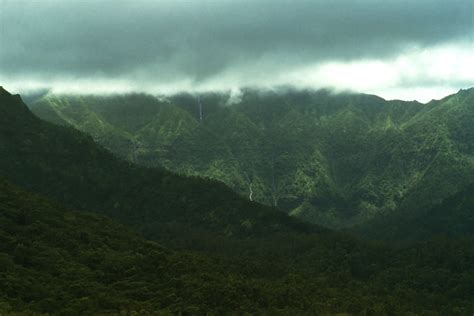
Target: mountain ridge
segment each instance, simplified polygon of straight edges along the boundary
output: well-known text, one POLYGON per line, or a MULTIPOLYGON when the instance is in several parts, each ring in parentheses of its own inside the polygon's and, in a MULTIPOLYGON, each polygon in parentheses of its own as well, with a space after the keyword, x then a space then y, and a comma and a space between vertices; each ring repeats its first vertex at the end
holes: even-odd
MULTIPOLYGON (((166 106, 155 100, 155 109, 166 107, 169 115, 165 118, 156 112, 157 124, 148 125, 146 135, 139 133, 121 137, 121 124, 114 123, 106 133, 92 134, 97 141, 119 156, 146 166, 163 166, 178 173, 208 177, 222 181, 243 196, 249 197, 251 188, 253 200, 280 208, 307 221, 332 227, 344 227, 361 224, 379 214, 390 213, 409 204, 417 204, 417 192, 427 186, 426 196, 435 192, 440 198, 447 197, 466 184, 467 178, 474 175, 472 132, 473 111, 472 89, 464 90, 439 100, 423 104, 416 102, 388 101, 373 95, 343 93, 335 95, 329 91, 309 91, 261 92, 249 89, 244 91, 238 104, 226 105, 228 95, 215 93, 201 95, 204 119, 199 121, 197 102, 193 95, 183 94, 169 97, 166 106), (459 184, 453 180, 438 189, 430 183, 451 175, 450 166, 465 168, 459 184), (163 124, 182 126, 168 135, 159 129, 163 124)), ((80 96, 69 107, 88 113, 97 113, 105 122, 112 122, 107 118, 119 115, 112 104, 120 104, 121 109, 125 108, 136 117, 140 116, 140 98, 129 101, 123 96, 103 98, 80 96)), ((33 112, 47 120, 46 111, 66 113, 47 97, 31 106, 33 112)), ((79 125, 71 124, 84 132, 91 132, 95 128, 82 125, 88 120, 80 120, 79 125)), ((75 100, 64 95, 61 100, 75 100)), ((432 206, 428 203, 419 206, 423 208, 432 206)))
POLYGON ((2 132, 0 136, 0 175, 17 185, 32 191, 39 193, 75 209, 93 211, 110 216, 137 229, 148 237, 159 238, 168 238, 183 231, 189 232, 189 238, 208 238, 206 232, 223 236, 254 236, 288 231, 303 232, 324 230, 289 217, 281 212, 240 197, 220 182, 209 180, 175 175, 161 168, 145 168, 117 158, 94 142, 91 137, 70 127, 58 126, 42 121, 36 117, 25 107, 27 112, 10 110, 21 101, 11 98, 1 99, 0 110, 5 109, 24 120, 29 120, 29 124, 18 124, 14 119, 2 122, 2 132), (191 237, 193 230, 196 234, 191 237))
MULTIPOLYGON (((474 245, 472 238, 450 240, 441 238, 405 245, 366 242, 345 234, 330 231, 302 223, 280 212, 241 198, 220 183, 188 177, 179 177, 160 169, 147 169, 119 160, 95 143, 91 137, 71 128, 54 126, 28 114, 33 124, 15 125, 12 121, 2 122, 0 133, 0 174, 24 188, 19 191, 0 180, 0 240, 0 275, 8 286, 0 288, 0 311, 32 313, 105 313, 141 311, 180 312, 196 313, 213 311, 217 314, 240 313, 295 315, 301 313, 402 314, 464 314, 472 312, 474 245), (102 216, 87 215, 87 211, 99 212, 120 221, 131 229, 167 246, 171 252, 132 234, 102 216), (53 203, 25 192, 25 188, 55 199, 53 203), (70 213, 66 208, 72 208, 82 212, 70 213)), ((0 98, 0 109, 5 106, 0 98)))

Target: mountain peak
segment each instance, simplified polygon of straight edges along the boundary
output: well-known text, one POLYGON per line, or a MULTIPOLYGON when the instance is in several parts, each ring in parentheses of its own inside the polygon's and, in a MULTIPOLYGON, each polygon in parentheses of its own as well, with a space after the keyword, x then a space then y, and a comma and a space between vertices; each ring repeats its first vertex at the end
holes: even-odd
POLYGON ((6 90, 2 87, 4 86, 0 86, 0 96, 11 96, 11 93, 10 93, 6 90))
POLYGON ((461 91, 465 91, 469 93, 474 93, 474 87, 470 87, 472 88, 465 89, 461 89, 461 91))
POLYGON ((18 94, 13 95, 1 86, 0 87, 0 122, 4 122, 9 124, 13 124, 13 122, 17 122, 21 121, 30 120, 34 117, 25 104, 22 99, 18 94))
POLYGON ((23 103, 23 102, 20 95, 18 94, 12 94, 1 86, 0 87, 0 96, 4 97, 8 97, 13 99, 14 100, 19 101, 23 103))

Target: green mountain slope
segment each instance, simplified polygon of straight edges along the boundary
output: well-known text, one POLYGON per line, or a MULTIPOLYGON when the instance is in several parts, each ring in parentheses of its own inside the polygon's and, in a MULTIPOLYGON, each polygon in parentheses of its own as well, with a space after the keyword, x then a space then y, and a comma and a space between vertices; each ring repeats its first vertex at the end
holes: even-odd
POLYGON ((205 250, 199 254, 187 255, 167 251, 153 244, 143 242, 119 226, 97 216, 77 214, 70 219, 70 212, 4 184, 0 185, 1 226, 3 259, 9 270, 0 272, 15 291, 0 290, 3 309, 57 312, 67 307, 87 311, 114 311, 118 309, 171 310, 187 310, 191 313, 215 311, 218 315, 229 311, 292 315, 304 312, 312 314, 347 312, 354 314, 468 314, 473 312, 474 241, 470 240, 438 240, 401 246, 366 243, 350 237, 304 225, 282 213, 245 200, 218 183, 176 176, 162 170, 140 168, 118 160, 99 147, 88 137, 72 129, 50 125, 33 117, 19 98, 5 94, 0 96, 0 108, 9 120, 0 119, 1 171, 3 176, 29 189, 45 194, 70 206, 102 212, 120 220, 134 229, 167 245, 182 249, 205 250), (165 258, 171 255, 171 272, 166 272, 169 266, 153 261, 165 258), (98 256, 82 258, 82 252, 100 249, 98 256), (84 281, 86 290, 69 285, 71 281, 84 281), (87 294, 95 295, 97 287, 102 294, 87 301, 87 294), (78 276, 58 273, 64 270, 75 272, 77 266, 78 276), (65 296, 78 305, 64 305, 65 296), (55 281, 44 290, 44 279, 55 281), (164 276, 170 276, 170 281, 154 282, 164 276), (29 279, 28 286, 14 288, 15 283, 21 285, 29 279), (14 254, 20 242, 26 247, 14 254), (154 249, 163 255, 156 259, 154 249))
POLYGON ((178 176, 162 169, 150 169, 136 166, 116 158, 98 145, 89 137, 71 128, 58 126, 42 121, 30 113, 19 97, 3 95, 0 98, 0 110, 9 114, 0 116, 0 175, 17 185, 52 198, 78 210, 89 210, 112 216, 126 224, 134 227, 145 235, 156 238, 173 238, 172 236, 186 235, 197 246, 201 240, 209 237, 205 234, 241 237, 292 231, 303 232, 316 229, 289 217, 283 213, 265 206, 241 198, 221 183, 210 180, 178 176))
POLYGON ((40 313, 87 314, 139 310, 169 312, 185 311, 192 312, 218 310, 222 308, 237 310, 248 305, 258 308, 258 303, 240 295, 238 301, 230 299, 231 292, 253 287, 238 282, 244 282, 231 272, 231 266, 224 269, 213 261, 193 255, 176 253, 165 249, 156 244, 137 237, 122 226, 116 224, 105 218, 85 213, 72 212, 39 197, 14 188, 0 180, 0 284, 0 312, 25 311, 40 313), (228 292, 220 290, 225 287, 232 289, 228 292))
POLYGON ((126 228, 103 217, 82 212, 73 212, 40 197, 15 188, 0 179, 0 313, 22 312, 29 314, 104 314, 140 312, 206 314, 243 313, 283 315, 349 312, 353 314, 385 313, 423 315, 468 314, 473 311, 474 241, 455 241, 438 240, 405 248, 392 249, 388 247, 370 246, 345 238, 296 238, 296 247, 285 250, 285 255, 280 257, 273 252, 278 240, 274 239, 269 244, 264 257, 246 257, 241 254, 232 258, 213 257, 167 250, 157 244, 137 237, 126 228))
POLYGON ((371 238, 394 240, 403 240, 428 239, 433 236, 440 235, 451 237, 462 236, 470 236, 474 235, 474 184, 470 184, 459 192, 443 200, 442 202, 431 208, 414 210, 409 208, 400 210, 399 212, 390 216, 382 218, 378 218, 356 229, 357 232, 371 238))
POLYGON ((474 121, 474 93, 472 89, 424 105, 416 102, 386 101, 375 96, 354 94, 332 94, 326 91, 302 91, 268 92, 245 90, 240 103, 226 106, 228 94, 209 94, 201 96, 204 118, 200 123, 196 97, 184 94, 171 97, 166 101, 142 95, 95 97, 47 96, 32 106, 33 112, 45 119, 55 122, 54 116, 65 117, 72 126, 90 134, 101 144, 118 155, 147 166, 162 166, 183 174, 204 176, 222 181, 243 196, 270 205, 277 206, 289 213, 307 221, 333 227, 351 226, 367 222, 376 217, 390 214, 400 208, 421 209, 429 208, 461 189, 474 177, 473 131, 474 121), (101 133, 95 115, 111 128, 101 133), (125 133, 130 139, 121 143, 114 140, 125 133), (76 115, 75 111, 89 114, 76 115))

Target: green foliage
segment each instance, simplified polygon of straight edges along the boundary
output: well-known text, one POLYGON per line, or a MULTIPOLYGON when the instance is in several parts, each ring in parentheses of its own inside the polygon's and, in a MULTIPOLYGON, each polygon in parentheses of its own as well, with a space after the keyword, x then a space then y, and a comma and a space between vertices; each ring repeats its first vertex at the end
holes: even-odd
POLYGON ((0 275, 0 312, 23 311, 46 313, 83 314, 133 311, 178 312, 193 311, 197 313, 244 310, 251 313, 266 307, 265 302, 271 294, 267 293, 253 297, 245 297, 243 293, 258 293, 265 290, 257 280, 246 279, 232 271, 235 267, 224 265, 217 260, 196 255, 173 252, 136 236, 123 226, 118 225, 103 217, 89 214, 68 211, 59 206, 31 194, 15 189, 1 180, 0 185, 0 275))
POLYGON ((50 113, 63 117, 74 127, 92 135, 95 140, 117 155, 146 166, 162 166, 182 174, 203 176, 222 181, 243 196, 249 197, 251 190, 253 199, 268 205, 275 205, 287 212, 307 221, 333 227, 345 227, 365 223, 381 215, 386 215, 408 207, 413 210, 429 208, 463 188, 474 176, 474 90, 467 90, 441 100, 424 105, 416 102, 386 101, 375 96, 352 94, 332 94, 326 91, 303 91, 265 92, 245 90, 240 104, 225 106, 228 94, 207 94, 201 96, 204 112, 204 121, 199 123, 196 97, 183 94, 170 97, 167 102, 143 95, 96 97, 47 96, 32 106, 32 110, 41 117, 54 122, 55 118, 50 113), (122 136, 130 141, 115 141, 122 136))
MULTIPOLYGON (((281 315, 347 313, 357 315, 469 315, 474 311, 474 242, 471 238, 449 240, 445 238, 402 245, 367 242, 299 222, 283 213, 240 197, 220 183, 191 177, 181 177, 164 170, 139 167, 118 159, 94 143, 91 138, 71 128, 54 126, 33 117, 19 97, 0 94, 0 174, 10 182, 58 201, 69 208, 106 214, 172 250, 168 250, 133 234, 123 227, 100 216, 68 211, 58 204, 19 190, 4 182, 0 182, 0 306, 8 313, 95 314, 142 312, 204 314, 218 315, 228 313, 281 315)), ((295 186, 304 192, 312 190, 310 169, 296 175, 295 186)), ((325 160, 322 151, 310 151, 314 168, 324 169, 331 161, 325 160)), ((270 151, 284 153, 284 149, 275 145, 270 151)), ((338 184, 334 180, 323 178, 321 183, 338 184)), ((279 175, 280 167, 272 171, 279 175)))
POLYGON ((221 183, 208 179, 178 176, 160 168, 150 168, 140 167, 119 159, 95 144, 91 137, 85 135, 71 128, 58 126, 39 120, 31 114, 22 102, 7 96, 0 100, 2 108, 11 108, 10 117, 0 117, 0 122, 3 130, 0 134, 0 175, 17 185, 42 194, 79 210, 90 210, 111 216, 153 238, 167 238, 166 230, 196 231, 195 236, 204 235, 203 230, 228 236, 254 236, 277 232, 294 231, 309 231, 313 228, 287 216, 283 213, 266 206, 251 202, 237 195, 221 183), (254 223, 252 226, 241 224, 245 221, 254 223))
POLYGON ((232 267, 224 267, 211 260, 193 255, 177 254, 134 236, 124 228, 98 216, 70 212, 39 198, 15 189, 2 182, 0 186, 0 229, 2 241, 0 260, 2 269, 0 276, 2 286, 0 290, 1 298, 19 310, 23 309, 45 313, 85 313, 130 310, 168 311, 172 312, 191 310, 199 311, 240 310, 240 304, 248 311, 259 310, 258 302, 239 295, 237 291, 260 287, 251 283, 232 273, 232 267))
POLYGON ((414 210, 409 208, 401 210, 397 213, 387 217, 382 218, 378 218, 363 226, 357 227, 356 232, 372 238, 395 240, 405 240, 428 239, 433 236, 441 235, 453 238, 457 236, 470 236, 474 235, 474 183, 469 185, 459 192, 445 199, 439 204, 431 208, 421 210, 414 210))
POLYGON ((329 314, 344 312, 357 315, 373 314, 462 315, 474 312, 474 244, 472 240, 449 241, 444 239, 397 248, 362 243, 351 238, 333 234, 284 234, 254 239, 236 240, 232 243, 225 239, 214 240, 228 248, 226 256, 208 255, 172 251, 136 236, 126 228, 103 217, 82 212, 71 212, 56 204, 0 181, 0 304, 0 311, 8 314, 12 312, 62 314, 90 314, 129 313, 136 312, 209 314, 238 313, 291 315, 296 313, 329 314))

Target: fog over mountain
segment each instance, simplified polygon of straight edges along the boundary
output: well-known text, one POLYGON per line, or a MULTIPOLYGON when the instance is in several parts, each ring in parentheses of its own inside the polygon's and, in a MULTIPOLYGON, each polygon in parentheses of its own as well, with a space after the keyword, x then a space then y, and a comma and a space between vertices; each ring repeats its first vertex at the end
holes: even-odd
POLYGON ((474 41, 473 2, 469 0, 425 0, 419 1, 397 0, 330 1, 250 0, 236 1, 144 0, 132 1, 92 0, 50 1, 2 0, 0 13, 0 82, 8 82, 11 90, 22 92, 50 88, 54 92, 83 93, 104 93, 142 91, 150 93, 170 93, 178 91, 235 90, 244 86, 258 87, 291 86, 299 88, 314 88, 329 87, 338 90, 351 90, 377 94, 383 97, 425 101, 443 96, 474 85, 474 41))
POLYGON ((0 315, 474 315, 474 0, 0 0, 0 315))

